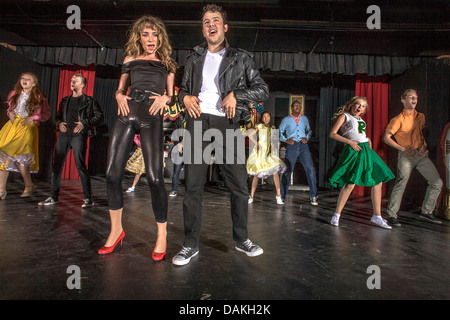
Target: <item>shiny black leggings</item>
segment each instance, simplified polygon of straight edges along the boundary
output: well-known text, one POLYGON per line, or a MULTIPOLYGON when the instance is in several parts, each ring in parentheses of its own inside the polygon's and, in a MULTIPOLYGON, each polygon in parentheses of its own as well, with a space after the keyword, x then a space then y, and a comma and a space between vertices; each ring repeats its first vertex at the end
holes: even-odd
POLYGON ((140 134, 141 144, 144 160, 146 173, 151 193, 152 205, 156 221, 162 223, 167 222, 167 214, 168 200, 164 182, 163 171, 163 116, 153 116, 149 114, 148 110, 153 100, 148 103, 139 103, 131 99, 128 103, 131 112, 126 116, 119 116, 116 121, 113 128, 109 143, 106 172, 108 206, 110 210, 117 210, 123 208, 123 193, 122 182, 124 171, 134 139, 134 134, 140 134))

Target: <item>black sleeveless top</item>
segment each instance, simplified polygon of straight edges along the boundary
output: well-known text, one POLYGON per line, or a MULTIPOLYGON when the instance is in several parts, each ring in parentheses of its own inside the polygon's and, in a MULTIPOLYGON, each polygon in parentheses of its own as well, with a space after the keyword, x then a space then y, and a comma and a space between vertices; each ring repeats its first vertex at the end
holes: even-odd
POLYGON ((137 89, 151 91, 162 95, 165 93, 168 71, 160 61, 145 60, 141 59, 136 59, 123 64, 122 69, 122 73, 129 73, 131 82, 130 85, 130 90, 134 90, 137 89))

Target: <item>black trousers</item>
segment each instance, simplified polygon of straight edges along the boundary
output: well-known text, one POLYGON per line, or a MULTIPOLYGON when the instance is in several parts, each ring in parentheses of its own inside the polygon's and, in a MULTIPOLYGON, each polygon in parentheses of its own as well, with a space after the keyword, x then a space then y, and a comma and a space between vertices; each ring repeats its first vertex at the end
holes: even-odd
POLYGON ((133 142, 135 134, 140 134, 141 144, 145 166, 146 174, 151 193, 152 206, 156 221, 162 223, 167 222, 167 212, 168 204, 167 193, 165 187, 163 173, 163 116, 158 115, 154 116, 150 115, 148 110, 153 100, 150 100, 146 103, 131 100, 127 102, 131 112, 126 116, 119 116, 114 125, 109 143, 106 171, 107 191, 107 195, 108 205, 110 210, 117 210, 123 208, 123 191, 122 182, 125 168, 133 142))
POLYGON ((204 186, 206 182, 206 176, 210 162, 209 156, 211 152, 212 141, 214 141, 215 160, 218 164, 230 193, 231 207, 231 215, 233 226, 233 240, 238 241, 244 241, 248 239, 247 225, 248 203, 247 170, 246 171, 244 140, 238 124, 232 124, 228 118, 202 114, 199 118, 195 119, 188 117, 186 125, 187 134, 183 136, 184 146, 185 176, 185 193, 183 203, 183 208, 185 235, 184 246, 198 248, 201 226, 202 206, 204 186))
POLYGON ((82 134, 74 135, 68 135, 65 133, 60 133, 57 140, 53 160, 51 184, 51 197, 56 201, 58 200, 60 189, 62 172, 67 155, 70 149, 72 149, 77 170, 79 174, 84 194, 84 199, 92 199, 90 179, 86 167, 85 158, 87 147, 87 136, 82 134))

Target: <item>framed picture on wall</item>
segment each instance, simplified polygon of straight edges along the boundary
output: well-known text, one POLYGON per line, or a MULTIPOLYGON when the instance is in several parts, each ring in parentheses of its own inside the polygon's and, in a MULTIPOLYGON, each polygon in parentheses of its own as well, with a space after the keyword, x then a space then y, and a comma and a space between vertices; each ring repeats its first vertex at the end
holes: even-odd
POLYGON ((302 108, 300 114, 300 115, 304 115, 305 97, 305 95, 295 94, 290 94, 289 97, 289 116, 292 112, 291 107, 293 102, 297 101, 301 104, 302 108))

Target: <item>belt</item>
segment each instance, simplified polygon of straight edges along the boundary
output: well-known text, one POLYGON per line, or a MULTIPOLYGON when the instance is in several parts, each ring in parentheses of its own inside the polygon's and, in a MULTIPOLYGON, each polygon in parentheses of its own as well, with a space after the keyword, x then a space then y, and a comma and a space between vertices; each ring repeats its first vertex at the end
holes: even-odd
POLYGON ((134 89, 130 91, 129 96, 130 97, 137 102, 142 102, 149 98, 151 96, 159 96, 161 95, 152 91, 143 90, 139 89, 134 89))

